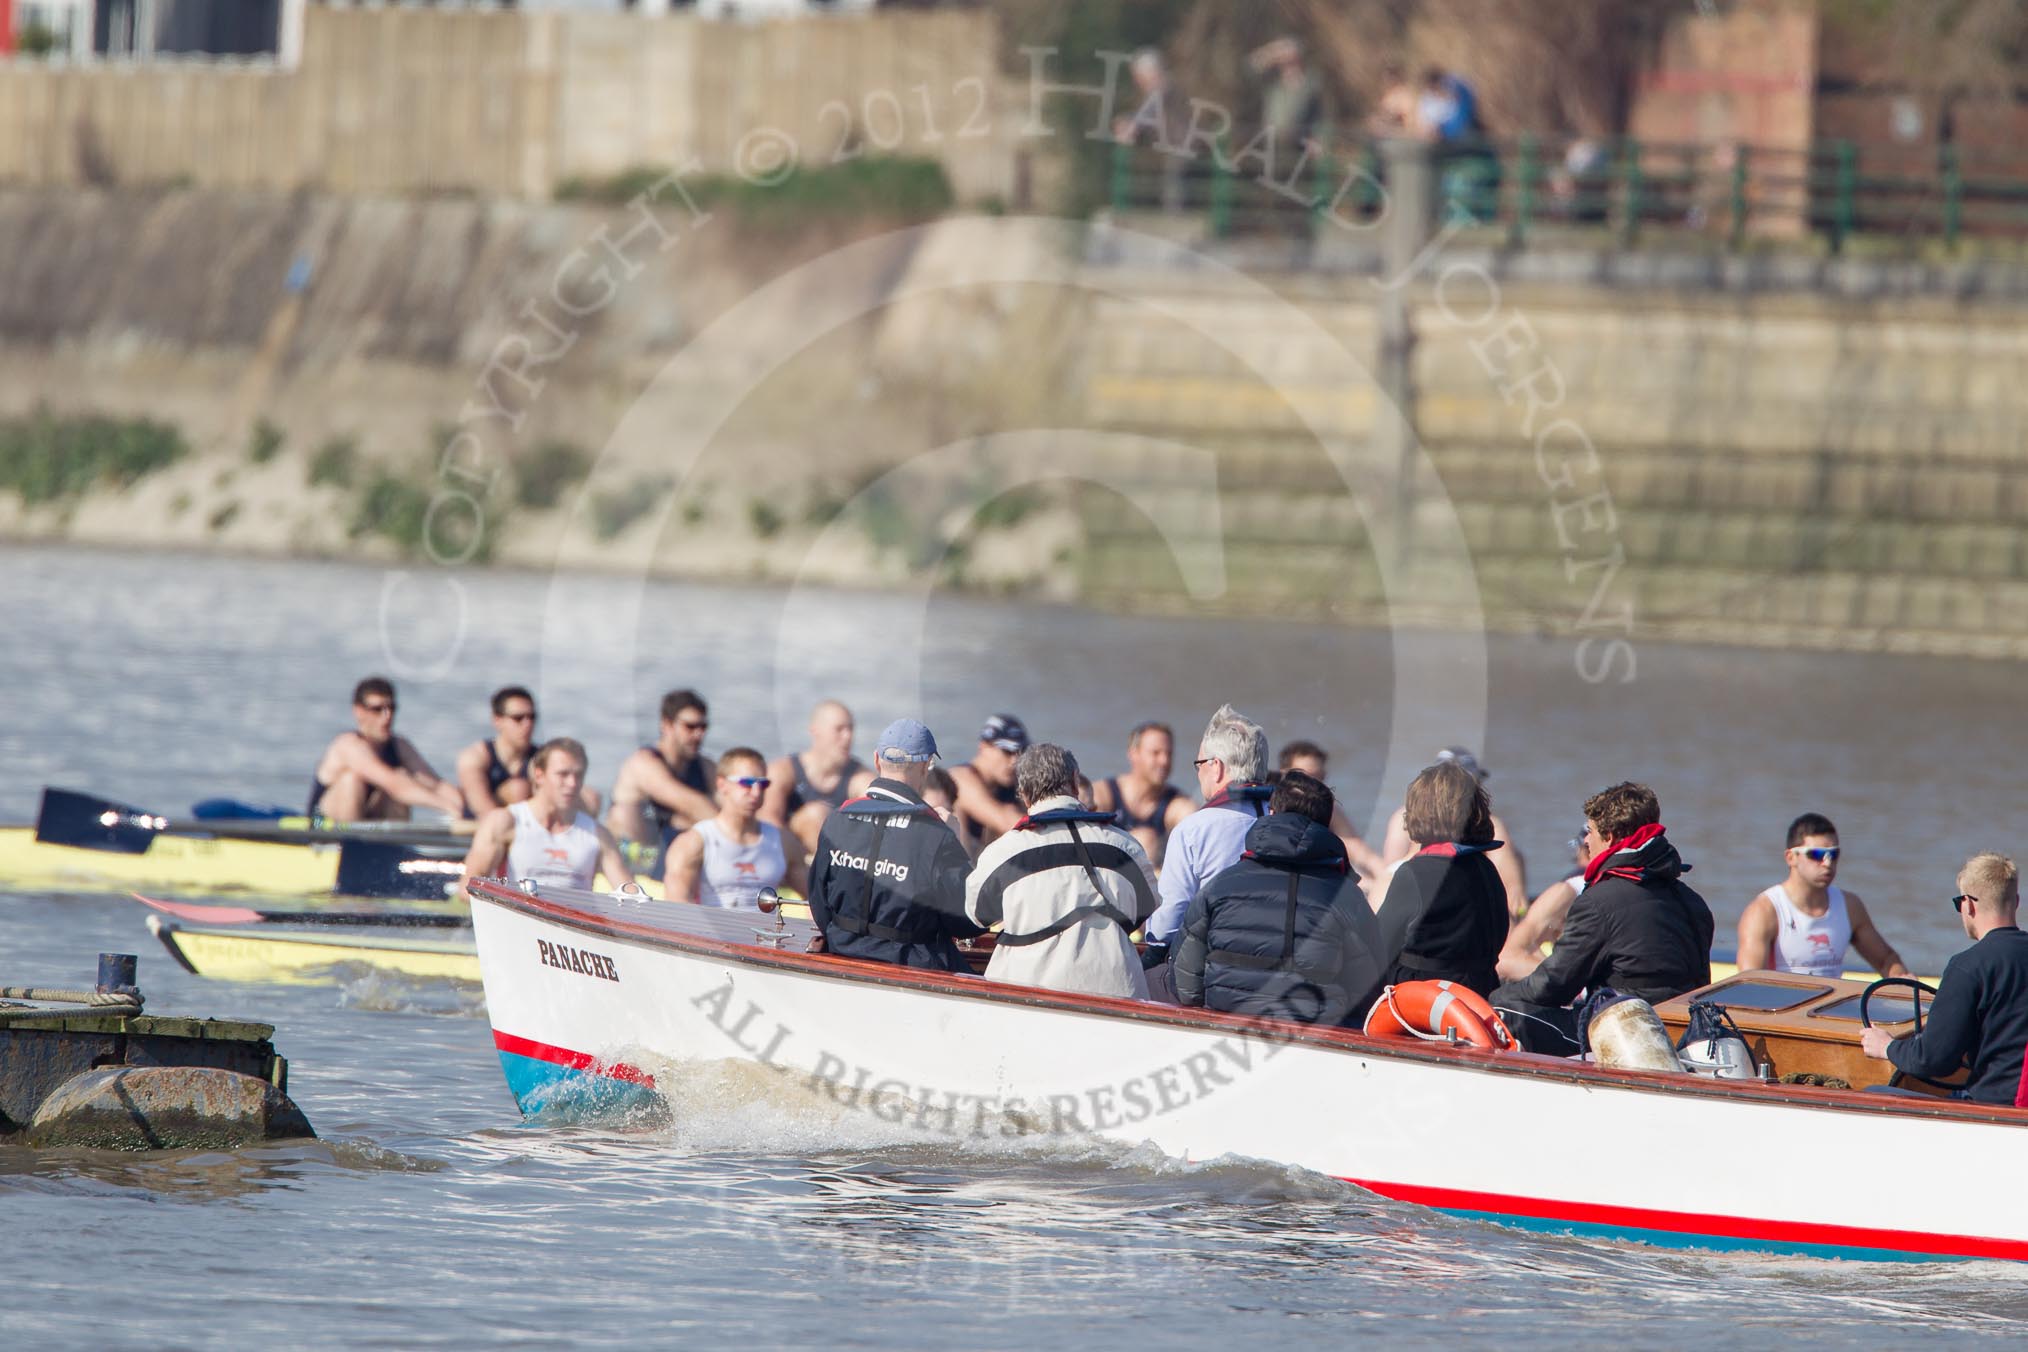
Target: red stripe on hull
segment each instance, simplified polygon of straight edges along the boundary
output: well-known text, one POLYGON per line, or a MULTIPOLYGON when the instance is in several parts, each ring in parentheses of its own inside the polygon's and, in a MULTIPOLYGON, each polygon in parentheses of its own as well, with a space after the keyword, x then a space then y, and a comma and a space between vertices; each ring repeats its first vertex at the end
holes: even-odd
POLYGON ((603 1062, 588 1054, 558 1047, 495 1030, 494 1041, 498 1050, 562 1066, 575 1070, 592 1071, 610 1078, 653 1088, 655 1083, 651 1074, 625 1063, 603 1062))
POLYGON ((1996 1239, 1804 1222, 1794 1222, 1583 1203, 1349 1178, 1350 1182, 1384 1197, 1448 1211, 1466 1211, 1602 1227, 1669 1232, 1783 1244, 1895 1251, 2028 1262, 2028 1241, 1996 1239))

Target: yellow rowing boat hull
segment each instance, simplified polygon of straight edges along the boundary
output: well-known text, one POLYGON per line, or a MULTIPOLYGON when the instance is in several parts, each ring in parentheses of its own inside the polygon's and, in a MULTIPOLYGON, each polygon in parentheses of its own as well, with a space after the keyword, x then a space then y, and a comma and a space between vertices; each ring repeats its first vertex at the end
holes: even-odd
POLYGON ((159 916, 149 916, 149 927, 184 968, 205 978, 263 984, 331 985, 362 970, 422 980, 479 983, 481 974, 472 940, 434 940, 293 931, 183 926, 159 916))
POLYGON ((132 855, 36 841, 33 827, 0 827, 0 886, 25 891, 102 890, 160 890, 207 893, 250 891, 272 896, 329 894, 335 889, 340 846, 158 835, 145 853, 132 855))

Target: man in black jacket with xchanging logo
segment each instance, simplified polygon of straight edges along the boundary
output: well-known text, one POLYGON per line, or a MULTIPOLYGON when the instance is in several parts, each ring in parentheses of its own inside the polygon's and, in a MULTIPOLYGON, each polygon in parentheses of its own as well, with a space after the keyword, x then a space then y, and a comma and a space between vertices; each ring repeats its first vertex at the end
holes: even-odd
POLYGON ((920 794, 938 750, 932 733, 916 719, 899 719, 884 731, 875 750, 876 778, 862 796, 847 801, 824 821, 810 867, 810 907, 829 953, 932 970, 970 972, 954 940, 985 932, 965 915, 965 893, 971 860, 949 826, 920 794))

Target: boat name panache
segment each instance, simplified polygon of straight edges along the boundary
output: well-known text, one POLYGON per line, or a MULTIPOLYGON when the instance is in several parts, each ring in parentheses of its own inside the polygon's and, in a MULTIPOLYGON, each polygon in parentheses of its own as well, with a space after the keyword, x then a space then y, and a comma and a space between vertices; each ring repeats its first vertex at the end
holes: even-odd
POLYGON ((612 959, 604 955, 538 939, 536 942, 540 961, 545 965, 583 975, 619 983, 620 977, 612 959))

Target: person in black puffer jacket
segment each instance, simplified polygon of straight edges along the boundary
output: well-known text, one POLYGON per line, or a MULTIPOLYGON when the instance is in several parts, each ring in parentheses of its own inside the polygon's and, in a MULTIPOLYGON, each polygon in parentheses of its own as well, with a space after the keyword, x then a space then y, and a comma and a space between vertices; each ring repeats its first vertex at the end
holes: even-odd
POLYGON ((1420 850, 1402 863, 1388 881, 1378 916, 1387 985, 1422 980, 1451 980, 1485 997, 1499 984, 1495 966, 1508 934, 1506 887, 1488 853, 1502 843, 1494 839, 1489 796, 1478 778, 1460 764, 1446 760, 1424 770, 1409 787, 1404 802, 1404 825, 1420 850))
POLYGON ((1334 802, 1330 788, 1302 772, 1288 772, 1272 792, 1268 814, 1249 827, 1243 859, 1214 876, 1191 901, 1173 951, 1173 984, 1179 1003, 1213 1010, 1327 1025, 1360 1021, 1379 986, 1378 929, 1356 877, 1351 876, 1343 844, 1329 828, 1334 802))
POLYGON ((1690 869, 1664 834, 1657 797, 1647 786, 1621 782, 1585 802, 1586 842, 1594 852, 1585 872, 1586 888, 1574 901, 1553 952, 1530 976, 1499 988, 1490 997, 1496 1008, 1517 1014, 1509 1023, 1528 1049, 1568 1056, 1582 1049, 1574 1010, 1565 1007, 1581 993, 1607 986, 1655 1005, 1709 984, 1713 918, 1703 898, 1679 879, 1690 869))

